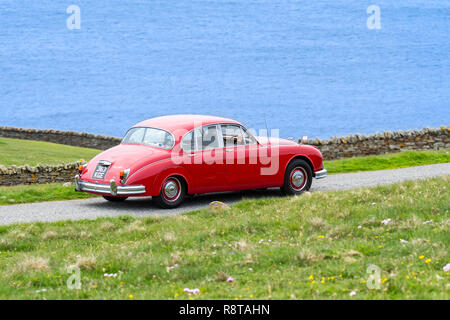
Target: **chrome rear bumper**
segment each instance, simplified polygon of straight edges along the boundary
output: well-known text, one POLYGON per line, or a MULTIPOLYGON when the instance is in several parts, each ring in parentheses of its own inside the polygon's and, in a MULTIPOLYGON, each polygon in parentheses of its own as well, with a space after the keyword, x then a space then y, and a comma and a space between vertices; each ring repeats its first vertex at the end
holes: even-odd
POLYGON ((325 169, 323 169, 314 173, 314 177, 317 179, 325 178, 327 175, 327 170, 325 169))
POLYGON ((104 184, 92 183, 80 180, 79 175, 75 175, 75 190, 82 192, 92 192, 111 195, 114 196, 128 196, 144 194, 145 192, 145 186, 141 185, 121 186, 116 185, 115 181, 113 180, 110 181, 110 184, 104 184))

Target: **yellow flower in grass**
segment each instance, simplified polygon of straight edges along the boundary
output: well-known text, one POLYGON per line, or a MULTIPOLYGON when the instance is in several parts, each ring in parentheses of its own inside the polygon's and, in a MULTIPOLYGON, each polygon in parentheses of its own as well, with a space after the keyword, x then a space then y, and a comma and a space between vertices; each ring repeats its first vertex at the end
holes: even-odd
POLYGON ((133 299, 135 297, 131 294, 127 297, 129 297, 129 299, 133 299))
POLYGON ((433 260, 431 259, 427 259, 426 258, 425 263, 429 263, 433 260))
POLYGON ((424 259, 425 257, 426 256, 422 255, 418 257, 420 260, 424 259))
POLYGON ((309 278, 311 280, 315 279, 314 278, 314 275, 310 275, 309 278))

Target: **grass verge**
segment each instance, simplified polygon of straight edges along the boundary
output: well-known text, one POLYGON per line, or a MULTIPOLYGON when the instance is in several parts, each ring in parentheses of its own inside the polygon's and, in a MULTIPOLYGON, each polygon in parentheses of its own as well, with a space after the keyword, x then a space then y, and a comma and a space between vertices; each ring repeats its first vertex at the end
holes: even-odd
POLYGON ((139 219, 127 217, 68 222, 23 224, 0 227, 0 298, 17 299, 286 299, 448 299, 449 274, 442 269, 448 263, 449 241, 448 237, 450 198, 448 188, 450 180, 450 176, 423 181, 407 182, 395 185, 340 192, 325 192, 307 193, 298 197, 251 200, 240 202, 227 211, 202 210, 170 218, 152 217, 139 219), (80 271, 81 289, 70 290, 66 282, 77 277, 69 266, 76 266, 80 271), (379 281, 372 281, 367 272, 369 266, 379 271, 379 281), (185 293, 184 288, 199 289, 199 294, 185 293), (378 289, 369 289, 368 284, 380 285, 378 289))
POLYGON ((65 187, 63 184, 44 184, 42 185, 27 185, 4 187, 0 187, 0 206, 7 205, 51 201, 81 199, 96 196, 91 194, 86 193, 74 192, 74 185, 65 187))
POLYGON ((324 165, 329 174, 340 173, 344 173, 380 170, 402 168, 424 165, 450 162, 450 154, 449 149, 445 149, 441 150, 419 151, 404 151, 396 153, 371 156, 350 158, 330 161, 325 161, 324 165))
POLYGON ((72 163, 83 159, 84 160, 88 161, 100 152, 100 150, 76 147, 58 144, 46 142, 5 138, 0 138, 0 165, 3 165, 7 167, 14 165, 18 166, 27 164, 31 166, 35 166, 39 164, 48 165, 57 165, 63 163, 72 163))

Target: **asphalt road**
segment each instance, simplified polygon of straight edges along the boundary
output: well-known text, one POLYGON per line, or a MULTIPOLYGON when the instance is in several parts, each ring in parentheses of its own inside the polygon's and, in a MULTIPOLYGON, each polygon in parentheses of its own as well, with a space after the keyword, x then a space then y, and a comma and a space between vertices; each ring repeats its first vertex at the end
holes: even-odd
MULTIPOLYGON (((0 206, 0 225, 41 221, 46 222, 66 220, 94 219, 100 217, 114 217, 126 215, 141 217, 156 215, 163 216, 171 216, 206 207, 212 201, 221 201, 229 205, 245 198, 280 197, 279 189, 269 189, 262 191, 251 191, 201 195, 187 200, 179 208, 168 210, 161 209, 153 205, 150 198, 129 199, 122 203, 111 203, 101 198, 82 200, 61 201, 5 206, 0 206)), ((320 180, 314 180, 311 191, 343 190, 371 186, 391 184, 407 180, 421 179, 445 175, 450 175, 450 163, 431 165, 390 170, 375 171, 332 175, 320 180)))

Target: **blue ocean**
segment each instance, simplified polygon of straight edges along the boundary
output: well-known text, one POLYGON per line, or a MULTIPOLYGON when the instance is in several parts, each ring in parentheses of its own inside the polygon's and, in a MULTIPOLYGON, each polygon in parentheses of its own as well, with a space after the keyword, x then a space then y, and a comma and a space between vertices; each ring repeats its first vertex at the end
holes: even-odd
POLYGON ((82 131, 121 137, 129 127, 142 120, 161 115, 183 113, 219 115, 236 119, 256 130, 266 128, 279 129, 281 137, 299 137, 305 135, 324 138, 355 133, 374 133, 378 131, 432 127, 450 124, 450 0, 310 0, 147 0, 105 0, 35 1, 0 0, 0 125, 82 131), (80 29, 68 29, 67 19, 72 15, 65 10, 72 5, 79 7, 80 29), (378 5, 380 29, 369 29, 367 21, 372 15, 366 11, 370 5, 378 5))

